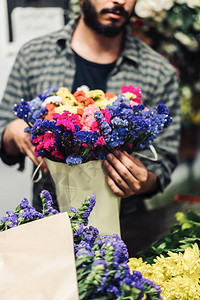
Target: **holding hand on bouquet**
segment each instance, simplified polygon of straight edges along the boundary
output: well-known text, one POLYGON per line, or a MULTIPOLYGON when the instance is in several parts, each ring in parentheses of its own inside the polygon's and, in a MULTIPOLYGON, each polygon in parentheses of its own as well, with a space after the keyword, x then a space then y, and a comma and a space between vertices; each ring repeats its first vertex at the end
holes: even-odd
MULTIPOLYGON (((4 152, 5 150, 7 155, 11 157, 16 157, 21 155, 28 156, 31 160, 36 166, 39 165, 42 160, 42 158, 40 157, 36 157, 35 152, 35 148, 31 142, 30 135, 29 133, 25 132, 24 131, 24 130, 27 126, 26 122, 20 119, 19 119, 12 121, 6 128, 3 137, 4 152)), ((48 170, 48 169, 45 162, 43 162, 41 166, 41 167, 46 174, 48 170)))
POLYGON ((106 180, 109 187, 113 193, 122 198, 126 198, 133 195, 139 194, 143 194, 147 193, 152 192, 157 189, 158 185, 157 179, 157 175, 152 172, 149 172, 140 160, 130 155, 125 151, 116 151, 107 155, 107 159, 103 163, 103 167, 106 173, 106 180))

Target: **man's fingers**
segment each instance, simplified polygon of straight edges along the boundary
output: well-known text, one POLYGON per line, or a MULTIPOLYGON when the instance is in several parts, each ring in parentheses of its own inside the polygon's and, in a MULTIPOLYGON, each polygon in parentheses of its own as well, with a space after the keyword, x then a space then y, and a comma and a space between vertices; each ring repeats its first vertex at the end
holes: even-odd
POLYGON ((135 179, 141 182, 146 182, 148 174, 148 173, 142 162, 138 159, 136 158, 124 151, 123 152, 117 151, 115 151, 114 154, 117 158, 122 164, 122 165, 126 167, 126 168, 132 175, 135 179))
POLYGON ((31 142, 30 139, 30 134, 25 133, 25 138, 21 140, 21 146, 20 144, 21 151, 24 155, 28 156, 35 165, 37 166, 43 161, 41 168, 44 172, 45 173, 49 173, 48 168, 45 162, 42 157, 36 157, 35 152, 35 148, 31 142))
POLYGON ((125 192, 129 190, 130 188, 126 182, 124 180, 118 173, 110 163, 106 160, 103 162, 103 166, 107 174, 112 180, 119 189, 125 192))
POLYGON ((144 165, 143 164, 139 159, 132 155, 127 153, 126 151, 122 151, 121 153, 122 153, 135 163, 137 165, 143 167, 144 165))
POLYGON ((112 178, 108 175, 106 175, 106 179, 108 186, 113 193, 118 196, 122 198, 125 198, 124 193, 115 183, 112 178))
MULTIPOLYGON (((110 154, 106 156, 109 163, 110 163, 119 175, 127 184, 134 192, 135 188, 137 191, 140 187, 136 185, 138 185, 138 181, 135 175, 134 174, 134 169, 133 162, 128 159, 127 157, 121 161, 120 160, 119 158, 112 154, 110 154), (130 163, 130 167, 129 165, 130 163), (129 170, 128 168, 129 166, 129 170)), ((108 174, 113 178, 112 172, 108 174)))
MULTIPOLYGON (((41 166, 45 174, 49 173, 49 170, 46 163, 43 159, 43 158, 40 157, 41 160, 43 160, 43 162, 41 166)), ((38 158, 39 158, 39 157, 38 156, 38 158)))

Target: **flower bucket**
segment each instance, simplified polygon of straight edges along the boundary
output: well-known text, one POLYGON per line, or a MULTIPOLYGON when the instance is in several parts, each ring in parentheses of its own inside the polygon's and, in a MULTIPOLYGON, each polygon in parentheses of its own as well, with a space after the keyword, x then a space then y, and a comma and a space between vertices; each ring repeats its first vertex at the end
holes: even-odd
POLYGON ((56 189, 57 199, 60 211, 67 211, 70 206, 77 208, 81 206, 82 201, 92 193, 96 194, 96 204, 90 216, 89 226, 90 225, 98 228, 101 235, 113 234, 116 233, 120 236, 120 224, 119 217, 120 197, 115 196, 108 187, 105 178, 105 174, 102 168, 102 161, 98 160, 85 163, 78 165, 69 166, 66 164, 52 161, 48 159, 45 159, 51 175, 54 181, 56 189))
POLYGON ((73 240, 73 234, 67 212, 53 216, 25 224, 19 226, 0 233, 0 300, 7 300, 13 299, 18 300, 45 300, 49 299, 54 300, 79 300, 74 253, 73 240))

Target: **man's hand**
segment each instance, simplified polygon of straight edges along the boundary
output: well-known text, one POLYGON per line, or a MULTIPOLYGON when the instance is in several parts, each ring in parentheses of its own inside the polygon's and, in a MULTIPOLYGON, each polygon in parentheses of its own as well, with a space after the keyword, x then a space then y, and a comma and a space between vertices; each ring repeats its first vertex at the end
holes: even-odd
POLYGON ((106 173, 106 180, 108 185, 113 193, 122 198, 126 198, 133 195, 137 194, 141 194, 154 191, 158 187, 157 178, 156 174, 149 172, 140 160, 130 155, 125 151, 121 152, 116 150, 113 154, 108 154, 107 159, 103 161, 103 167, 106 173))
MULTIPOLYGON (((42 157, 36 157, 35 154, 35 148, 32 144, 30 140, 30 135, 29 133, 25 133, 24 130, 27 126, 27 125, 23 120, 19 119, 12 121, 6 128, 3 135, 3 148, 5 153, 9 156, 18 156, 22 154, 29 157, 34 164, 37 165, 42 161, 42 157)), ((41 167, 46 174, 48 170, 48 169, 44 161, 41 167)))

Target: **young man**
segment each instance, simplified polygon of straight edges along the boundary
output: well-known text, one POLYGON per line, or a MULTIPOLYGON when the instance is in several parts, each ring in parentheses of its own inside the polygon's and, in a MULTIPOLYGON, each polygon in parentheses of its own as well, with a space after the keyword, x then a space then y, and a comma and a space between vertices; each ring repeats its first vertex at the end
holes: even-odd
MULTIPOLYGON (((71 20, 62 30, 34 40, 23 46, 19 53, 8 81, 7 87, 1 105, 0 115, 1 145, 1 158, 10 165, 19 162, 23 169, 24 156, 28 156, 36 166, 42 159, 35 157, 34 148, 31 144, 29 135, 23 131, 26 125, 22 120, 15 120, 12 113, 13 105, 23 99, 30 100, 47 88, 65 86, 74 92, 81 85, 86 85, 91 89, 98 89, 119 94, 121 85, 133 85, 141 88, 143 104, 149 107, 154 107, 161 102, 166 104, 174 121, 168 129, 161 134, 154 144, 158 154, 158 161, 154 162, 146 159, 140 159, 133 155, 129 155, 118 151, 108 155, 103 164, 108 185, 112 192, 121 197, 130 199, 122 201, 122 206, 128 201, 129 210, 136 211, 145 207, 143 200, 164 189, 170 181, 171 172, 176 167, 179 141, 180 116, 179 112, 178 87, 175 71, 164 59, 136 38, 128 31, 127 24, 135 5, 135 0, 83 0, 79 3, 82 7, 82 15, 75 20, 71 20)), ((36 196, 44 187, 50 189, 50 181, 47 167, 43 163, 44 179, 34 187, 34 206, 40 208, 40 202, 36 196)), ((144 151, 149 155, 149 151, 144 151)))

